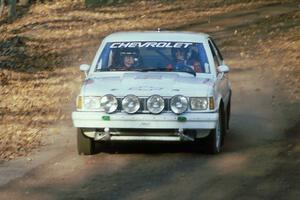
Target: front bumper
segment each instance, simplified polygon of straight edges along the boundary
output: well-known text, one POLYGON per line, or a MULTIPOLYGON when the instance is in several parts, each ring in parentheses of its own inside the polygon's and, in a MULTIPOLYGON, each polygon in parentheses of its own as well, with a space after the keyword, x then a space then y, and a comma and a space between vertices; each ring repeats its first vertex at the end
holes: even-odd
POLYGON ((100 112, 79 112, 77 111, 72 113, 72 118, 74 126, 80 128, 100 128, 98 129, 106 128, 129 129, 214 129, 218 120, 218 113, 185 113, 180 116, 186 118, 186 121, 179 121, 178 118, 179 116, 171 113, 162 113, 158 115, 148 114, 134 114, 120 113, 108 114, 100 112), (108 116, 109 116, 109 120, 107 120, 108 116), (106 121, 102 118, 106 118, 106 121))

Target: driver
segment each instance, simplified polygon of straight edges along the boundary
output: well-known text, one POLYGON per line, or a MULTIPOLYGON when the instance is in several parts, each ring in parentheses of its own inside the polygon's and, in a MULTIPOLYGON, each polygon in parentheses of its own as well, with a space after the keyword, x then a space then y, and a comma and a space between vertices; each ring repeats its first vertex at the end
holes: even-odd
POLYGON ((120 53, 121 61, 121 65, 120 67, 121 69, 126 71, 138 66, 138 54, 136 50, 132 49, 126 49, 120 53))
POLYGON ((187 61, 186 59, 187 55, 187 51, 185 49, 181 48, 175 48, 172 53, 173 55, 174 58, 175 56, 175 61, 173 66, 175 67, 175 70, 179 70, 183 68, 187 65, 187 61))
POLYGON ((192 49, 179 48, 176 48, 172 49, 172 54, 174 61, 172 65, 168 65, 168 68, 171 72, 171 70, 180 71, 189 68, 193 70, 193 71, 197 73, 201 72, 201 68, 199 59, 197 59, 197 53, 196 51, 192 49))
POLYGON ((190 54, 187 64, 188 62, 188 65, 192 67, 193 70, 197 73, 201 73, 202 71, 201 65, 200 63, 198 50, 197 48, 193 48, 190 50, 190 54))
POLYGON ((133 66, 134 62, 134 56, 130 54, 126 55, 123 57, 123 68, 126 70, 128 70, 133 66))

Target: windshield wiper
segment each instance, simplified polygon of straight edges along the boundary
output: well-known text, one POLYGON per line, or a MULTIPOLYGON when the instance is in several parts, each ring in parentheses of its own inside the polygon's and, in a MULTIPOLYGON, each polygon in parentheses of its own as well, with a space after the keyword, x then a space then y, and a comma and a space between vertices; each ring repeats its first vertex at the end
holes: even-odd
POLYGON ((151 67, 147 68, 133 69, 136 71, 146 72, 151 71, 165 71, 169 70, 165 67, 151 67))
POLYGON ((194 70, 187 66, 183 66, 185 67, 179 70, 175 70, 178 72, 184 72, 194 75, 196 78, 196 72, 194 70))

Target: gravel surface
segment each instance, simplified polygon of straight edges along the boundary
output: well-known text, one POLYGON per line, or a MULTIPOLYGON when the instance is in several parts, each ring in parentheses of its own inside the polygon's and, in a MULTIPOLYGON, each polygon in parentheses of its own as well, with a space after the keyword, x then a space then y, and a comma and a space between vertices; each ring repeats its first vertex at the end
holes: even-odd
MULTIPOLYGON (((299 199, 300 193, 300 142, 299 67, 299 57, 297 52, 299 45, 299 4, 296 0, 281 4, 258 1, 257 5, 243 6, 248 9, 235 9, 236 4, 227 5, 228 12, 223 12, 217 7, 214 14, 209 18, 198 16, 200 20, 185 24, 175 29, 209 32, 220 46, 226 62, 231 68, 230 77, 233 89, 231 129, 226 138, 224 153, 214 156, 196 152, 191 144, 128 143, 114 143, 104 151, 92 156, 78 156, 76 150, 75 131, 68 117, 42 127, 39 141, 42 146, 32 152, 11 161, 1 161, 0 166, 0 199, 209 199, 299 199)), ((77 72, 78 66, 64 69, 65 75, 70 73, 78 79, 74 81, 69 80, 65 91, 73 91, 74 95, 81 79, 77 72)), ((176 8, 154 6, 157 17, 160 9, 172 10, 176 8)), ((72 106, 67 106, 60 113, 68 116, 72 106)), ((54 82, 56 75, 52 70, 54 82)))

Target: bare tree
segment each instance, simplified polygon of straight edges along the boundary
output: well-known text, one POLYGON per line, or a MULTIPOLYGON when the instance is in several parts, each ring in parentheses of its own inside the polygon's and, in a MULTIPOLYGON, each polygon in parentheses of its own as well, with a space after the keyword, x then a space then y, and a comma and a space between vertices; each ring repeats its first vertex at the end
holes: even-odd
POLYGON ((1 17, 4 9, 5 4, 5 0, 0 0, 0 15, 1 17))
POLYGON ((126 1, 124 0, 85 0, 85 2, 86 6, 90 7, 97 6, 110 5, 118 3, 122 3, 126 1))
POLYGON ((29 4, 30 0, 19 0, 20 5, 23 6, 27 6, 29 4))
POLYGON ((9 20, 14 20, 16 17, 16 0, 8 0, 8 16, 9 20))

